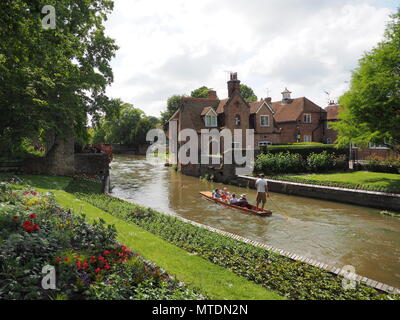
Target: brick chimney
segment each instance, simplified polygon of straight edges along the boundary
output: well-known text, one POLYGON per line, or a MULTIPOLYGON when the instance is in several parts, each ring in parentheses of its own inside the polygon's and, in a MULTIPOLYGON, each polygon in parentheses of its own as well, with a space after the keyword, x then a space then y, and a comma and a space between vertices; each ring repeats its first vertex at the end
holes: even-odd
POLYGON ((269 104, 273 103, 272 102, 272 98, 270 97, 268 97, 263 100, 269 104))
POLYGON ((239 93, 240 93, 240 80, 238 80, 237 75, 237 73, 231 73, 230 76, 230 81, 228 81, 228 97, 231 98, 236 92, 239 93))
POLYGON ((213 100, 218 100, 217 94, 216 91, 212 90, 209 90, 208 93, 208 99, 213 100))

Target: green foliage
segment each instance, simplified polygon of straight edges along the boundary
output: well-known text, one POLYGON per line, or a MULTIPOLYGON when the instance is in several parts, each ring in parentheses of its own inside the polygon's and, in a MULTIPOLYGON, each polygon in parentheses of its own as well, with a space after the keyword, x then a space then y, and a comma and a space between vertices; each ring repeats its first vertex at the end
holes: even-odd
POLYGON ((120 107, 119 108, 119 114, 112 117, 105 116, 101 117, 98 124, 94 129, 93 142, 96 143, 109 143, 131 145, 138 146, 142 144, 146 144, 146 135, 149 130, 155 128, 158 123, 158 119, 150 116, 146 116, 142 110, 133 107, 131 104, 123 103, 119 100, 120 107))
POLYGON ((266 154, 262 154, 257 157, 255 165, 255 172, 262 172, 268 175, 280 173, 294 173, 301 172, 305 171, 305 163, 303 159, 300 154, 285 152, 287 153, 279 152, 281 153, 273 154, 268 153, 266 154))
POLYGON ((168 98, 167 103, 167 107, 166 111, 162 112, 161 115, 161 123, 163 124, 164 128, 167 128, 168 122, 168 121, 174 114, 179 108, 181 105, 181 100, 186 96, 182 95, 175 95, 168 98))
POLYGON ((315 172, 319 172, 328 171, 334 169, 345 169, 346 162, 345 159, 341 158, 341 159, 332 154, 327 152, 328 151, 324 151, 321 153, 312 153, 308 156, 307 161, 307 169, 310 171, 315 172))
POLYGON ((282 145, 278 145, 268 146, 263 148, 263 153, 269 153, 274 154, 282 152, 286 152, 295 153, 301 154, 305 160, 311 153, 320 153, 326 151, 329 153, 334 154, 338 156, 347 156, 349 152, 348 147, 341 148, 336 145, 328 145, 320 143, 293 143, 295 144, 282 145))
POLYGON ((73 4, 68 0, 39 0, 35 1, 15 0, 16 1, 0 1, 0 11, 2 18, 0 24, 0 71, 1 75, 0 102, 2 116, 0 120, 0 153, 14 154, 18 149, 23 139, 38 139, 42 132, 54 132, 57 136, 73 130, 77 137, 83 139, 88 114, 92 115, 95 120, 100 113, 112 113, 115 106, 105 95, 106 88, 114 79, 109 61, 114 57, 117 47, 112 39, 105 35, 103 24, 113 9, 113 0, 83 0, 73 4), (43 15, 40 10, 46 5, 53 5, 56 11, 57 23, 55 29, 45 30, 42 26, 43 15))
POLYGON ((253 102, 258 100, 258 99, 253 90, 253 89, 248 86, 244 84, 241 84, 240 87, 240 93, 243 99, 248 102, 253 102))
POLYGON ((360 283, 354 290, 345 290, 342 285, 342 278, 307 264, 296 262, 267 250, 250 245, 184 222, 174 217, 162 214, 154 210, 145 208, 103 194, 84 194, 80 193, 75 196, 102 209, 119 218, 135 224, 175 245, 225 268, 270 290, 275 291, 291 299, 325 299, 329 300, 356 299, 387 299, 387 295, 381 293, 360 283))
MULTIPOLYGON (((205 298, 174 280, 167 274, 149 262, 142 260, 125 247, 116 242, 116 228, 112 225, 108 225, 101 219, 95 221, 90 225, 85 222, 85 216, 72 214, 58 207, 52 194, 43 195, 32 190, 22 189, 18 186, 7 183, 0 183, 0 190, 0 299, 49 299, 53 300, 82 299, 144 299, 148 296, 154 299, 203 299, 205 298), (56 267, 56 290, 42 290, 41 283, 43 277, 42 268, 47 265, 56 267)), ((92 190, 91 186, 84 188, 78 186, 79 190, 92 190)))
POLYGON ((196 98, 208 98, 208 92, 214 89, 209 88, 205 86, 203 86, 191 92, 191 97, 196 98))
POLYGON ((267 175, 272 175, 286 173, 298 173, 310 171, 315 172, 343 169, 346 167, 346 161, 344 157, 339 157, 325 150, 321 153, 310 153, 305 159, 300 153, 288 152, 290 151, 275 153, 277 152, 269 152, 265 154, 260 154, 257 158, 255 164, 255 172, 261 172, 267 175))
POLYGON ((379 172, 389 173, 400 174, 400 157, 381 158, 379 157, 371 157, 365 162, 367 163, 362 164, 362 168, 368 171, 379 172))
POLYGON ((332 125, 339 133, 338 144, 345 146, 351 142, 356 143, 361 147, 367 147, 369 142, 383 143, 387 142, 394 149, 398 149, 400 145, 400 77, 399 69, 400 61, 400 9, 392 18, 386 29, 384 40, 377 45, 374 49, 366 53, 360 61, 357 69, 353 72, 350 90, 339 99, 343 109, 339 114, 340 121, 332 125))
POLYGON ((358 171, 356 172, 340 173, 295 175, 297 176, 287 175, 274 175, 269 177, 272 179, 294 182, 311 184, 354 189, 395 193, 400 193, 400 176, 395 174, 358 171))

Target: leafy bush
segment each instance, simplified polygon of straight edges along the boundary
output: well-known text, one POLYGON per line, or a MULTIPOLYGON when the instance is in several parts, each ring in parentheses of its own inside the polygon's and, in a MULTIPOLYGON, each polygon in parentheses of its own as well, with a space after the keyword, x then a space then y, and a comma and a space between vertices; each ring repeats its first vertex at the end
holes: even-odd
POLYGON ((287 152, 285 153, 281 152, 277 154, 272 154, 268 153, 266 154, 262 154, 258 156, 255 164, 255 172, 262 172, 268 175, 272 174, 283 173, 294 173, 306 171, 305 162, 299 154, 294 154, 287 152))
POLYGON ((307 167, 308 171, 315 172, 320 172, 332 170, 337 169, 344 169, 345 165, 345 160, 342 156, 342 158, 337 157, 333 154, 326 152, 328 151, 324 151, 321 153, 311 153, 307 158, 307 167))
MULTIPOLYGON (((116 230, 114 226, 107 225, 100 219, 91 224, 86 224, 84 215, 74 215, 58 207, 51 194, 43 195, 33 190, 15 190, 10 184, 0 183, 0 299, 136 299, 148 296, 161 299, 203 299, 203 297, 173 280, 164 272, 150 263, 141 259, 124 246, 116 242, 116 230), (43 290, 41 284, 43 276, 42 268, 47 265, 56 267, 56 290, 43 290)), ((84 181, 76 186, 80 190, 93 190, 90 181, 84 181), (88 184, 87 188, 82 186, 88 184)))
POLYGON ((193 254, 200 256, 237 274, 291 299, 387 299, 387 295, 360 283, 355 290, 345 290, 342 285, 342 278, 320 269, 304 263, 296 262, 262 248, 256 247, 221 235, 191 224, 182 221, 175 217, 165 215, 154 210, 146 208, 103 194, 81 194, 74 194, 79 198, 118 217, 136 225, 193 254))
POLYGON ((362 168, 368 171, 378 172, 389 173, 400 174, 400 156, 398 157, 393 157, 387 158, 387 159, 375 156, 373 156, 368 159, 366 163, 362 165, 362 168))
POLYGON ((263 153, 278 154, 276 153, 287 152, 300 154, 305 160, 311 153, 320 153, 326 151, 337 156, 348 156, 348 148, 339 148, 335 145, 328 145, 320 143, 293 143, 295 144, 281 145, 276 145, 264 147, 262 150, 263 153))

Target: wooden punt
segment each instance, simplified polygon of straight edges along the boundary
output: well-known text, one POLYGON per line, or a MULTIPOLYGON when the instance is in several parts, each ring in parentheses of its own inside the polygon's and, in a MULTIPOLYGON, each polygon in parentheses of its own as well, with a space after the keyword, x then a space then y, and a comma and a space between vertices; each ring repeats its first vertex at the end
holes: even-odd
POLYGON ((200 195, 205 199, 212 202, 228 207, 232 209, 240 211, 248 214, 262 216, 271 216, 273 211, 267 210, 262 211, 255 206, 254 205, 250 205, 251 209, 249 208, 242 207, 224 202, 220 200, 213 198, 211 192, 200 192, 200 195))

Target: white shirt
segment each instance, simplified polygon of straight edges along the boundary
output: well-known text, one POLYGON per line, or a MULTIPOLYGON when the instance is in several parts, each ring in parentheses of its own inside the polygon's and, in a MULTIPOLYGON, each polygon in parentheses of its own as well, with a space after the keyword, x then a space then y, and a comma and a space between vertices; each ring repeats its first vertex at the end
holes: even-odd
POLYGON ((267 180, 263 179, 258 179, 256 182, 257 192, 262 192, 262 193, 266 192, 266 188, 268 184, 267 180))

